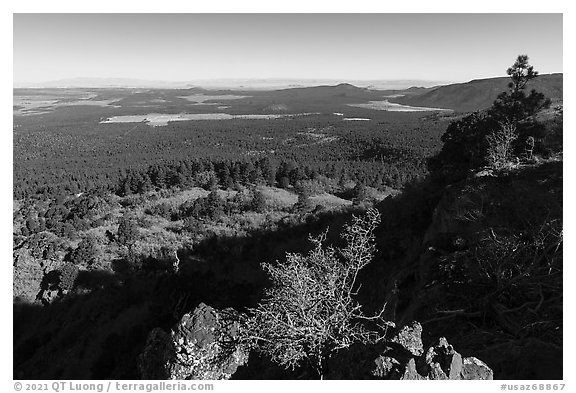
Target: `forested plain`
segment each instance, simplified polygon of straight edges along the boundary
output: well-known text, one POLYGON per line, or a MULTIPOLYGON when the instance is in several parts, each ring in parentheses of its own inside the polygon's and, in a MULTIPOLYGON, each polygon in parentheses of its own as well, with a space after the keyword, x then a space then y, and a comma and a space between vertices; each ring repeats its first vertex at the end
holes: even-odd
MULTIPOLYGON (((47 113, 29 114, 15 117, 14 132, 14 195, 17 199, 46 193, 51 195, 83 192, 100 187, 114 192, 128 172, 135 171, 144 174, 154 170, 151 166, 165 166, 169 177, 189 176, 194 162, 226 164, 231 171, 235 165, 256 165, 265 156, 276 168, 283 164, 305 173, 307 178, 316 173, 338 179, 343 176, 376 187, 386 185, 397 189, 406 182, 425 174, 425 159, 440 147, 439 139, 449 121, 446 117, 424 113, 382 112, 348 106, 339 102, 348 89, 359 95, 364 90, 345 86, 345 88, 332 87, 323 103, 314 95, 309 98, 315 107, 305 111, 313 114, 266 120, 239 119, 169 122, 167 126, 153 127, 145 123, 100 124, 101 120, 108 117, 138 113, 214 113, 214 105, 187 105, 181 97, 191 92, 172 92, 176 104, 154 104, 154 99, 169 94, 163 91, 140 93, 129 90, 97 92, 95 100, 121 96, 114 108, 87 105, 57 107, 47 113), (369 121, 346 121, 336 113, 344 113, 349 118, 369 118, 369 121), (129 102, 143 102, 149 103, 144 107, 129 102)), ((232 100, 234 112, 263 114, 276 112, 274 102, 280 99, 273 96, 267 103, 254 103, 251 98, 232 100)), ((289 99, 280 111, 304 109, 306 102, 291 106, 289 99)), ((276 181, 287 174, 278 172, 276 181)), ((353 96, 347 102, 358 102, 353 96)), ((371 91, 366 98, 375 98, 371 91)), ((221 185, 227 181, 221 178, 221 185)))

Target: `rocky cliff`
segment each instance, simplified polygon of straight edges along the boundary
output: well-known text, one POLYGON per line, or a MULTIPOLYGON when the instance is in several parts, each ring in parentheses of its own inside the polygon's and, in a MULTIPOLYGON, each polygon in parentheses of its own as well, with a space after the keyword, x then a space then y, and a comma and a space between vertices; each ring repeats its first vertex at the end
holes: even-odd
POLYGON ((474 353, 494 368, 494 378, 545 379, 562 377, 562 334, 563 330, 562 291, 563 264, 562 251, 563 238, 562 207, 563 184, 562 161, 548 160, 498 173, 484 170, 470 175, 466 180, 446 187, 436 207, 420 244, 416 244, 390 275, 389 281, 393 283, 397 293, 388 295, 389 304, 394 304, 394 314, 399 324, 415 319, 421 321, 424 327, 435 335, 448 337, 464 353, 474 353))

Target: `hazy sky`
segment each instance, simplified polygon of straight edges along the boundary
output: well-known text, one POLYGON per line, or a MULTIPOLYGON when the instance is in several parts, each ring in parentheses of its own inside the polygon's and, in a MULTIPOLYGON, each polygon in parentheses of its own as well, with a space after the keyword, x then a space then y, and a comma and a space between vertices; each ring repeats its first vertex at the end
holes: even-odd
POLYGON ((512 64, 518 54, 528 54, 532 65, 541 73, 562 72, 562 14, 14 14, 14 83, 47 81, 79 77, 107 77, 175 81, 221 78, 319 78, 348 80, 361 79, 419 79, 441 81, 467 81, 472 79, 505 75, 506 68, 512 64))

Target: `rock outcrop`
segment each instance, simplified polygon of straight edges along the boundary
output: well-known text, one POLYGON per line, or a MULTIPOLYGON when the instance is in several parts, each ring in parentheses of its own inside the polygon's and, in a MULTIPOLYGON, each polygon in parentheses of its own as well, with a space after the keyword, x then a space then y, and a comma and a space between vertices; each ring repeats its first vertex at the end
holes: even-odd
POLYGON ((424 353, 424 349, 421 337, 422 331, 422 327, 419 323, 415 322, 408 326, 405 326, 390 340, 394 343, 400 344, 403 347, 414 356, 420 356, 424 353))
MULTIPOLYGON (((158 328, 151 330, 145 348, 137 360, 142 379, 172 379, 176 380, 229 379, 239 367, 248 362, 249 349, 237 343, 240 333, 239 319, 240 314, 232 309, 218 310, 201 303, 192 313, 185 314, 180 321, 170 333, 158 328)), ((401 328, 386 342, 373 348, 362 346, 349 353, 359 367, 350 374, 343 373, 338 362, 332 363, 332 374, 329 378, 357 378, 361 375, 365 378, 412 380, 470 380, 474 379, 489 380, 493 379, 493 372, 486 364, 474 357, 463 358, 443 337, 426 351, 422 341, 422 327, 417 321, 401 328), (384 349, 372 364, 372 370, 370 373, 370 356, 376 356, 379 347, 384 349)))
POLYGON ((196 380, 211 379, 229 379, 239 366, 245 364, 248 359, 248 350, 239 345, 234 345, 239 333, 238 313, 231 309, 227 309, 220 311, 201 303, 192 313, 185 314, 170 334, 159 328, 152 330, 148 337, 146 346, 139 358, 138 366, 143 379, 173 379, 177 380, 192 379, 196 380))
POLYGON ((383 354, 374 360, 375 367, 372 373, 375 377, 385 379, 418 380, 493 380, 493 372, 486 364, 474 357, 463 358, 447 341, 444 337, 440 338, 436 344, 432 346, 424 353, 421 336, 422 326, 414 321, 411 325, 403 327, 387 344, 383 354))

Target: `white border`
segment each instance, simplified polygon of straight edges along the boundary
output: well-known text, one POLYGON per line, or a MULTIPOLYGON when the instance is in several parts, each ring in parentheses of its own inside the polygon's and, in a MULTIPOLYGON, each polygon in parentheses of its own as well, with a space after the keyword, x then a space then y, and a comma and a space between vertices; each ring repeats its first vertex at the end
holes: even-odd
MULTIPOLYGON (((568 240, 565 244, 566 257, 565 272, 565 284, 564 349, 564 381, 567 385, 566 392, 575 389, 574 362, 571 351, 574 347, 574 290, 571 282, 574 275, 573 259, 574 253, 574 208, 569 202, 575 200, 573 183, 574 161, 571 154, 574 146, 573 98, 574 79, 571 72, 574 67, 574 51, 569 45, 573 46, 574 28, 575 23, 573 11, 569 1, 504 1, 498 0, 478 1, 471 5, 461 1, 435 1, 417 0, 387 4, 382 1, 325 1, 297 0, 277 2, 259 0, 245 1, 221 0, 211 2, 173 1, 169 0, 155 1, 121 2, 117 0, 100 0, 96 2, 23 0, 3 4, 1 21, 3 53, 10 53, 10 63, 4 60, 2 99, 3 119, 12 119, 12 13, 37 13, 71 12, 89 13, 96 12, 112 13, 135 12, 163 13, 180 12, 198 13, 207 12, 246 13, 279 12, 347 13, 378 12, 386 13, 401 12, 433 13, 482 12, 513 13, 518 12, 541 13, 564 13, 564 65, 570 65, 569 69, 564 66, 565 116, 565 145, 567 153, 565 160, 565 172, 567 176, 565 191, 565 231, 568 240)), ((1 368, 3 385, 9 391, 13 391, 12 374, 12 309, 11 305, 12 277, 11 260, 12 152, 12 128, 7 124, 1 135, 2 178, 1 221, 1 232, 0 241, 3 259, 2 276, 4 293, 1 302, 4 315, 10 315, 10 320, 1 325, 4 340, 10 344, 4 346, 1 368)), ((328 389, 339 391, 354 391, 360 389, 402 389, 419 387, 427 390, 484 392, 499 390, 500 381, 484 382, 459 381, 426 383, 387 382, 375 381, 324 381, 321 385, 313 381, 284 381, 280 383, 272 381, 238 381, 219 385, 217 391, 250 389, 283 391, 328 389)))

